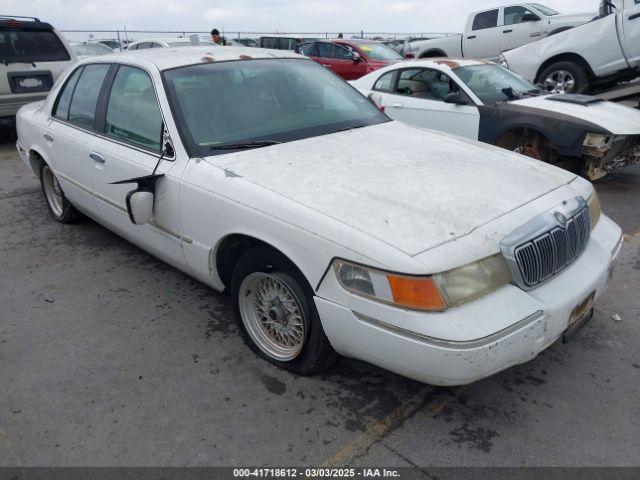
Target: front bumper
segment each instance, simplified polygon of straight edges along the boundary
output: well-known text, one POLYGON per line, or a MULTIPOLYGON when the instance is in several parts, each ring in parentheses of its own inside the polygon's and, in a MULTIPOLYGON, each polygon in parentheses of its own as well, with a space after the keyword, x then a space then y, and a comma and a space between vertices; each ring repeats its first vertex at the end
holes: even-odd
MULTIPOLYGON (((568 327, 572 311, 593 293, 598 299, 608 288, 615 258, 621 249, 622 234, 620 228, 604 215, 592 234, 588 247, 577 261, 551 281, 533 291, 525 292, 513 285, 509 285, 474 302, 439 313, 410 312, 350 295, 348 305, 344 306, 317 296, 316 305, 326 334, 334 348, 342 355, 359 359, 422 382, 443 386, 464 385, 484 378, 515 365, 530 361, 561 337, 568 327)), ((335 276, 328 274, 318 293, 334 291, 335 276)))

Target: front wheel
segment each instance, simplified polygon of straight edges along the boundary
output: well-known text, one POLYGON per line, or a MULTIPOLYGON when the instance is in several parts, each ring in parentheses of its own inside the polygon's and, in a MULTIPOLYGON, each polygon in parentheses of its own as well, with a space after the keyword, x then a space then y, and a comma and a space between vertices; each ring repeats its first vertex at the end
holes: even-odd
POLYGON ((555 92, 560 93, 569 93, 580 94, 586 92, 589 88, 589 76, 586 70, 579 64, 568 61, 553 64, 546 68, 541 74, 539 79, 539 83, 544 91, 551 93, 555 92))
POLYGON ((246 253, 239 261, 234 271, 231 288, 236 314, 245 342, 259 355, 275 365, 301 375, 313 375, 325 369, 333 363, 337 356, 324 333, 319 316, 313 301, 313 292, 302 275, 284 256, 266 247, 257 247, 246 253))

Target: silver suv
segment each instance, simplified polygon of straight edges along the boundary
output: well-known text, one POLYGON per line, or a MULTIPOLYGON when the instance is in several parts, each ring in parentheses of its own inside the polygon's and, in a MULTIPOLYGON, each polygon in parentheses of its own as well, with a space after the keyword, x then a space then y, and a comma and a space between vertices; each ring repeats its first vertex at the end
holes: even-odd
POLYGON ((59 76, 77 60, 69 45, 51 25, 36 18, 7 16, 0 15, 0 125, 14 124, 15 115, 19 108, 25 104, 45 98, 59 76))

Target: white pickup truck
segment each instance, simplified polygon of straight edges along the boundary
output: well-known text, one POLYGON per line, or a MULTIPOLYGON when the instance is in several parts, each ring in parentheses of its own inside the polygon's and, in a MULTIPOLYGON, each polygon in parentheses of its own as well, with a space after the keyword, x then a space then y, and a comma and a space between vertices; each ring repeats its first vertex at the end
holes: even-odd
POLYGON ((500 57, 501 64, 529 80, 541 86, 544 90, 571 93, 582 93, 594 88, 612 85, 619 81, 632 79, 640 74, 640 0, 616 0, 602 2, 600 18, 565 33, 504 53, 500 57))
POLYGON ((593 19, 598 13, 576 14, 562 14, 546 6, 536 3, 521 3, 475 12, 470 15, 464 33, 427 40, 412 42, 408 54, 416 58, 443 57, 470 58, 496 60, 501 52, 513 49, 583 24, 593 19))

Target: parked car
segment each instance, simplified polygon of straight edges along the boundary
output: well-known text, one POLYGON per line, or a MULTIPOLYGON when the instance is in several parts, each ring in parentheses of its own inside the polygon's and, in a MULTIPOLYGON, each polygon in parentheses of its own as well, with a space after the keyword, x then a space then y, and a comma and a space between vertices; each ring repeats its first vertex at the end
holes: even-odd
POLYGON ((587 24, 567 32, 503 54, 500 59, 501 64, 549 91, 556 91, 572 93, 582 93, 594 88, 612 85, 620 81, 632 79, 640 75, 640 2, 636 0, 618 0, 614 2, 607 0, 600 9, 605 12, 601 17, 587 24))
POLYGON ((240 38, 235 40, 237 42, 247 47, 256 47, 258 43, 258 39, 248 38, 240 38))
POLYGON ((72 42, 70 45, 77 58, 81 59, 96 56, 104 55, 113 53, 112 49, 105 45, 100 43, 85 43, 72 42))
POLYGON ((497 60, 500 53, 522 46, 548 36, 554 35, 590 21, 598 14, 594 13, 576 14, 562 14, 539 3, 520 3, 475 12, 469 15, 464 33, 428 40, 414 42, 410 46, 415 58, 442 57, 472 58, 497 60))
POLYGON ((246 343, 267 361, 299 374, 314 374, 329 365, 340 352, 421 381, 439 385, 463 385, 530 360, 561 337, 570 338, 591 318, 594 303, 607 289, 622 240, 622 230, 602 213, 592 184, 571 173, 494 147, 394 122, 348 84, 313 61, 292 53, 231 47, 217 49, 214 59, 207 47, 180 50, 153 49, 133 55, 111 55, 108 62, 84 59, 58 83, 46 101, 22 107, 17 118, 18 152, 40 179, 45 201, 54 220, 70 223, 82 212, 136 244, 215 289, 229 291, 246 343))
POLYGON ((77 60, 74 54, 63 37, 49 24, 32 17, 18 17, 0 16, 0 125, 13 125, 16 113, 22 105, 45 98, 59 76, 72 64, 77 60))
POLYGON ((411 45, 414 42, 428 40, 432 38, 428 37, 410 37, 405 39, 388 40, 381 42, 383 43, 403 56, 403 58, 414 58, 416 53, 412 52, 411 45))
POLYGON ((215 45, 212 41, 188 37, 190 38, 174 38, 162 39, 158 38, 141 40, 128 44, 127 51, 142 50, 144 49, 159 48, 186 47, 204 45, 214 46, 215 45))
POLYGON ((257 47, 261 48, 282 50, 296 52, 300 44, 314 42, 322 39, 308 37, 280 35, 276 35, 274 36, 265 36, 258 38, 257 47))
POLYGON ((343 78, 347 80, 357 79, 366 74, 393 63, 404 60, 402 56, 385 45, 371 40, 350 40, 339 39, 328 41, 320 41, 302 44, 297 48, 298 53, 306 55, 343 78))
POLYGON ((590 97, 567 95, 548 95, 529 82, 498 65, 483 61, 456 59, 426 59, 406 62, 389 67, 364 77, 352 84, 364 94, 368 96, 392 118, 421 127, 447 132, 499 146, 583 174, 591 180, 596 180, 620 168, 640 163, 640 110, 590 97))
POLYGON ((133 43, 125 40, 120 41, 116 39, 100 39, 98 40, 93 40, 93 43, 98 43, 106 46, 114 52, 123 51, 121 50, 126 50, 126 46, 130 43, 133 43))

